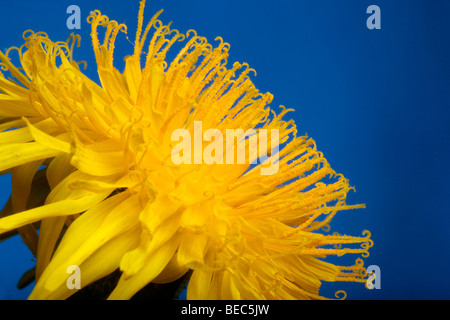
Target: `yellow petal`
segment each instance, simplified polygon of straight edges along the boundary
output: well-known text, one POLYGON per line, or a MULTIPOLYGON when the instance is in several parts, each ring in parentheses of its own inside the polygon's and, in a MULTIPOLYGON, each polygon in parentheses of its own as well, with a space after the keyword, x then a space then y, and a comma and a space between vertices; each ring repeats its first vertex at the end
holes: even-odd
POLYGON ((192 300, 201 300, 208 299, 211 281, 213 273, 212 271, 195 270, 191 276, 187 290, 187 299, 192 300))
MULTIPOLYGON (((70 141, 69 134, 65 133, 56 137, 54 137, 42 131, 36 126, 32 125, 25 117, 24 120, 26 122, 31 134, 35 141, 46 147, 50 149, 54 149, 66 153, 70 153, 71 149, 71 144, 67 141, 70 141)), ((47 119, 50 120, 52 119, 47 119)))
POLYGON ((124 172, 127 168, 124 153, 122 148, 116 145, 111 141, 104 141, 102 142, 86 146, 78 144, 75 150, 75 153, 72 159, 72 165, 85 173, 97 176, 105 176, 124 172))
POLYGON ((75 265, 79 266, 95 252, 106 243, 117 236, 133 228, 137 225, 137 217, 141 209, 140 204, 136 196, 131 196, 126 192, 122 192, 105 200, 85 212, 70 225, 56 251, 50 263, 44 271, 39 281, 40 285, 51 291, 56 290, 59 284, 63 282, 66 276, 65 272, 69 265, 75 265))
POLYGON ((187 232, 183 234, 183 235, 178 252, 178 263, 183 266, 193 269, 200 266, 204 264, 204 255, 207 247, 208 241, 208 236, 204 234, 198 234, 187 232))
MULTIPOLYGON (((127 277, 135 274, 141 270, 147 263, 148 256, 150 252, 153 252, 163 246, 168 242, 173 241, 172 239, 179 228, 179 213, 171 216, 166 220, 164 225, 157 228, 150 234, 146 228, 141 234, 141 242, 140 246, 124 255, 120 265, 121 269, 127 277)), ((158 215, 158 211, 153 211, 153 215, 158 215)))
POLYGON ((76 168, 71 165, 71 154, 61 153, 52 160, 48 166, 46 174, 49 185, 52 189, 59 183, 63 180, 76 169, 76 168))
POLYGON ((178 237, 174 237, 164 245, 155 251, 148 254, 145 265, 143 267, 139 272, 130 277, 128 277, 123 273, 115 289, 108 298, 110 300, 120 300, 129 299, 136 293, 160 274, 172 258, 179 244, 179 240, 178 237))
POLYGON ((98 72, 102 86, 102 87, 106 89, 113 100, 119 97, 129 97, 129 93, 125 85, 125 81, 124 76, 118 72, 114 69, 99 67, 98 72))
POLYGON ((0 145, 0 171, 4 170, 30 162, 34 161, 48 158, 56 156, 60 152, 54 149, 50 149, 36 142, 31 142, 29 143, 16 143, 5 145, 0 145))
MULTIPOLYGON (((137 246, 139 242, 139 228, 135 227, 113 238, 95 251, 80 265, 81 287, 83 288, 91 283, 108 275, 117 269, 121 258, 123 254, 137 246)), ((55 300, 66 299, 76 292, 76 289, 68 289, 66 284, 67 278, 71 275, 66 272, 63 277, 59 277, 60 284, 56 289, 51 291, 43 286, 44 281, 38 281, 29 298, 33 300, 40 300, 44 299, 55 300)), ((51 264, 48 268, 54 268, 51 264)), ((65 271, 61 267, 60 271, 65 271)), ((68 266, 67 264, 66 271, 68 266)))
POLYGON ((17 128, 19 129, 10 130, 0 133, 0 145, 15 143, 21 143, 28 142, 33 140, 33 138, 31 134, 28 129, 29 128, 17 128))
POLYGON ((179 215, 182 211, 182 206, 179 200, 175 197, 168 195, 163 195, 158 197, 152 202, 147 205, 142 212, 139 218, 141 222, 145 225, 146 229, 152 233, 163 223, 173 215, 179 215))
POLYGON ((5 117, 1 117, 0 115, 0 132, 2 132, 2 133, 7 130, 10 130, 15 128, 19 128, 25 126, 25 122, 21 119, 5 117))
MULTIPOLYGON (((110 183, 115 182, 117 178, 112 176, 104 177, 94 177, 79 171, 75 171, 70 174, 54 187, 54 188, 48 196, 46 200, 46 204, 66 199, 74 199, 78 198, 83 197, 90 194, 99 194, 99 192, 94 192, 81 188, 76 188, 76 182, 82 180, 90 180, 103 182, 110 183)), ((109 188, 105 188, 101 193, 105 199, 115 188, 109 183, 109 188)))
POLYGON ((184 266, 182 266, 177 262, 177 258, 176 255, 174 255, 162 272, 152 281, 153 283, 164 284, 172 282, 182 277, 189 269, 184 266))
POLYGON ((1 104, 0 112, 0 116, 11 117, 20 117, 24 116, 31 117, 36 117, 40 115, 32 105, 28 99, 19 98, 2 94, 0 94, 0 106, 1 104))
POLYGON ((241 300, 241 296, 240 292, 235 283, 235 278, 228 272, 223 272, 222 277, 222 283, 220 288, 218 289, 221 289, 221 298, 227 300, 225 299, 232 300, 241 300))
POLYGON ((63 227, 67 217, 63 216, 64 217, 54 217, 46 218, 41 221, 40 230, 40 234, 37 248, 36 263, 35 280, 38 281, 44 270, 47 266, 54 252, 55 245, 60 237, 63 227))
POLYGON ((126 64, 124 74, 125 75, 130 94, 131 99, 136 102, 138 92, 142 77, 140 61, 136 57, 132 56, 134 57, 128 57, 126 60, 126 64))
POLYGON ((65 200, 53 203, 18 213, 0 219, 0 234, 27 224, 33 223, 48 217, 65 216, 81 212, 86 210, 103 199, 104 195, 93 194, 74 200, 65 200))

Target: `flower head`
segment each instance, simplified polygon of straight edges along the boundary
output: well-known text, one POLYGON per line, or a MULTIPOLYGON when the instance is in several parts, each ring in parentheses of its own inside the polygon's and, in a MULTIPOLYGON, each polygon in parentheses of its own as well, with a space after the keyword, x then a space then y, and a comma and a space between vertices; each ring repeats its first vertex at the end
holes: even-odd
MULTIPOLYGON (((72 57, 73 50, 80 37, 72 35, 67 42, 51 42, 44 33, 25 32, 25 45, 17 49, 23 71, 13 65, 7 54, 0 53, 1 66, 16 80, 0 75, 0 171, 12 174, 13 189, 10 204, 1 214, 0 234, 17 229, 36 256, 36 284, 30 299, 65 299, 74 292, 66 287, 67 267, 74 264, 81 268, 83 287, 119 269, 122 276, 109 297, 113 299, 128 299, 150 282, 163 283, 172 282, 192 270, 187 292, 188 299, 304 299, 317 298, 322 281, 346 281, 365 282, 365 270, 360 259, 351 267, 336 266, 319 258, 357 252, 366 256, 371 245, 370 233, 365 232, 362 237, 320 234, 338 211, 359 208, 364 205, 346 205, 345 198, 351 188, 344 176, 335 173, 309 137, 297 135, 295 122, 284 119, 288 110, 283 107, 278 115, 269 108, 272 94, 259 92, 248 76, 253 70, 246 64, 236 63, 227 68, 229 45, 220 38, 215 46, 191 30, 183 34, 162 23, 156 14, 144 29, 142 0, 133 54, 125 58, 125 68, 122 73, 113 66, 115 37, 128 29, 94 10, 88 19, 92 27, 92 40, 100 83, 96 83, 84 75, 72 57), (245 163, 173 163, 172 154, 177 142, 173 140, 172 132, 181 128, 194 135, 199 120, 204 130, 254 130, 261 139, 264 129, 276 129, 278 137, 258 149, 277 163, 278 169, 274 174, 262 175, 260 171, 268 162, 253 163, 254 155, 245 152, 245 163), (169 64, 166 54, 178 41, 186 44, 169 64), (106 28, 103 42, 98 35, 99 25, 106 28), (154 33, 147 45, 146 41, 152 29, 154 33), (36 230, 38 221, 40 230, 38 237, 36 230)), ((249 146, 251 139, 237 139, 237 145, 249 146)), ((230 151, 223 144, 214 154, 230 151)), ((200 152, 206 152, 208 145, 202 145, 200 152)))

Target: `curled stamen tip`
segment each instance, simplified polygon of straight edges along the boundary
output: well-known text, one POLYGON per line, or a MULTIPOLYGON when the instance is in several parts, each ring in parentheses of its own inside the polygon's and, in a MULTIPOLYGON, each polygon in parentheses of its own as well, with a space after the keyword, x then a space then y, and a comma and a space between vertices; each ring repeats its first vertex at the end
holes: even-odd
POLYGON ((94 19, 96 17, 100 16, 101 14, 102 13, 98 10, 93 10, 95 11, 90 11, 88 18, 89 20, 89 18, 94 19))
POLYGON ((122 33, 127 33, 127 26, 124 24, 120 24, 119 27, 119 31, 124 32, 122 33))
POLYGON ((257 73, 255 69, 251 68, 250 67, 248 63, 244 62, 241 66, 246 68, 245 73, 247 74, 251 72, 253 72, 255 77, 256 75, 257 77, 257 73))
POLYGON ((194 37, 197 37, 197 32, 193 29, 189 29, 186 33, 186 38, 189 38, 189 34, 192 33, 194 34, 194 37))
POLYGON ((366 238, 370 238, 371 236, 371 232, 368 230, 364 230, 362 233, 362 235, 366 237, 366 238))
POLYGON ((113 29, 116 28, 120 27, 119 26, 118 22, 114 20, 112 20, 108 22, 108 26, 110 25, 113 29))
POLYGON ((162 21, 160 20, 155 20, 153 24, 153 26, 155 29, 159 29, 164 27, 164 25, 162 21))
POLYGON ((347 297, 347 293, 345 291, 341 290, 340 290, 335 293, 335 297, 339 300, 345 300, 347 297))
POLYGON ((83 64, 83 70, 86 70, 87 66, 87 62, 85 61, 80 61, 75 63, 79 66, 78 67, 82 64, 83 64))
POLYGON ((101 26, 106 27, 110 22, 108 17, 106 16, 101 16, 99 23, 101 26))
POLYGON ((186 36, 183 34, 179 34, 178 33, 177 38, 178 36, 177 41, 182 42, 186 39, 186 36))
POLYGON ((248 73, 253 72, 255 77, 257 76, 257 73, 255 69, 251 68, 249 68, 248 71, 248 73))
POLYGON ((90 11, 89 16, 87 18, 87 22, 91 24, 95 20, 96 20, 97 17, 101 15, 101 12, 98 10, 93 10, 95 11, 90 11))
POLYGON ((24 31, 22 35, 23 39, 25 39, 25 40, 29 38, 30 36, 34 35, 34 31, 32 30, 27 30, 25 31, 24 31), (29 35, 26 34, 30 33, 29 34, 29 35))

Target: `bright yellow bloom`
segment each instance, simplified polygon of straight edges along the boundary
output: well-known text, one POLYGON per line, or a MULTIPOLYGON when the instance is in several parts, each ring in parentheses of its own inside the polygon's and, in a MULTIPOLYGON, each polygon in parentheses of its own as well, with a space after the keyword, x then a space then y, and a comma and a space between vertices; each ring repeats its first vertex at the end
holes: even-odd
POLYGON ((80 266, 82 286, 86 286, 120 268, 122 275, 109 299, 128 299, 150 282, 163 283, 172 282, 193 269, 187 292, 188 299, 304 299, 317 298, 322 281, 346 281, 365 282, 365 270, 360 259, 351 267, 338 266, 322 261, 325 256, 358 253, 366 256, 372 243, 366 230, 361 237, 321 234, 337 211, 364 207, 344 203, 351 186, 343 176, 334 172, 311 138, 298 136, 294 121, 284 121, 285 108, 277 115, 268 106, 272 99, 271 93, 259 93, 248 76, 252 70, 246 64, 234 63, 231 68, 226 68, 229 45, 220 39, 216 48, 191 30, 184 35, 157 20, 159 13, 143 28, 144 0, 140 7, 134 54, 125 58, 126 66, 122 73, 113 66, 114 39, 127 28, 94 11, 88 19, 92 26, 92 41, 97 64, 100 85, 85 76, 72 58, 73 47, 80 38, 72 35, 67 42, 52 43, 44 33, 25 32, 25 45, 18 49, 22 71, 11 63, 7 53, 0 53, 2 65, 16 80, 0 75, 0 172, 12 174, 13 191, 10 204, 0 220, 0 234, 17 229, 36 256, 36 285, 29 299, 65 299, 75 292, 66 287, 68 265, 80 266), (260 167, 247 164, 174 164, 170 156, 175 143, 170 138, 175 129, 184 128, 192 132, 194 121, 202 121, 203 129, 216 128, 220 130, 262 128, 279 130, 279 171, 273 175, 260 175, 260 167), (170 47, 181 41, 187 42, 170 64, 166 63, 166 54, 170 47), (48 185, 51 190, 43 204, 38 201, 40 187, 48 185), (97 26, 107 27, 103 41, 98 39, 97 26), (154 33, 149 44, 145 46, 146 37, 153 27, 154 33), (40 221, 38 237, 35 223, 40 221))

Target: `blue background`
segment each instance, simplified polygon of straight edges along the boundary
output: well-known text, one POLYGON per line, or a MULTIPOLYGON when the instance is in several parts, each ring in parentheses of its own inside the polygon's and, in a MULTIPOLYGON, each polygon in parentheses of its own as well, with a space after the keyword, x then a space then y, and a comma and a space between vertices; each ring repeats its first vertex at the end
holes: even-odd
MULTIPOLYGON (((449 248, 450 142, 450 30, 448 17, 450 1, 376 0, 288 0, 266 1, 155 0, 147 2, 146 21, 161 8, 166 9, 160 18, 165 22, 174 21, 173 27, 183 32, 192 28, 212 42, 216 36, 222 36, 231 46, 229 64, 235 61, 248 62, 259 74, 252 79, 262 92, 270 91, 275 97, 272 106, 284 105, 297 110, 289 115, 295 119, 300 131, 313 137, 335 170, 344 174, 358 191, 349 195, 349 203, 366 203, 367 209, 339 213, 331 223, 332 231, 359 236, 362 230, 370 229, 375 244, 365 265, 379 265, 381 272, 381 289, 367 290, 362 284, 344 283, 325 284, 321 294, 331 297, 340 289, 346 290, 350 299, 450 299, 449 248), (381 8, 381 30, 368 30, 366 8, 373 3, 381 8)), ((0 0, 0 50, 21 45, 23 30, 47 31, 53 41, 65 40, 72 31, 66 28, 67 7, 73 3, 81 7, 81 26, 82 46, 75 51, 75 59, 88 61, 87 74, 95 78, 95 65, 89 37, 90 27, 86 21, 90 10, 99 9, 113 19, 127 24, 130 41, 134 39, 139 4, 137 0, 121 1, 13 1, 0 0)), ((22 273, 33 266, 32 256, 18 238, 0 244, 0 299, 23 299, 30 293, 31 286, 19 292, 15 286, 22 273)), ((132 53, 132 45, 121 35, 116 46, 116 60, 120 69, 121 55, 132 53)), ((8 177, 2 177, 0 206, 6 201, 10 191, 8 177)), ((351 263, 357 257, 353 256, 345 261, 351 263)))

